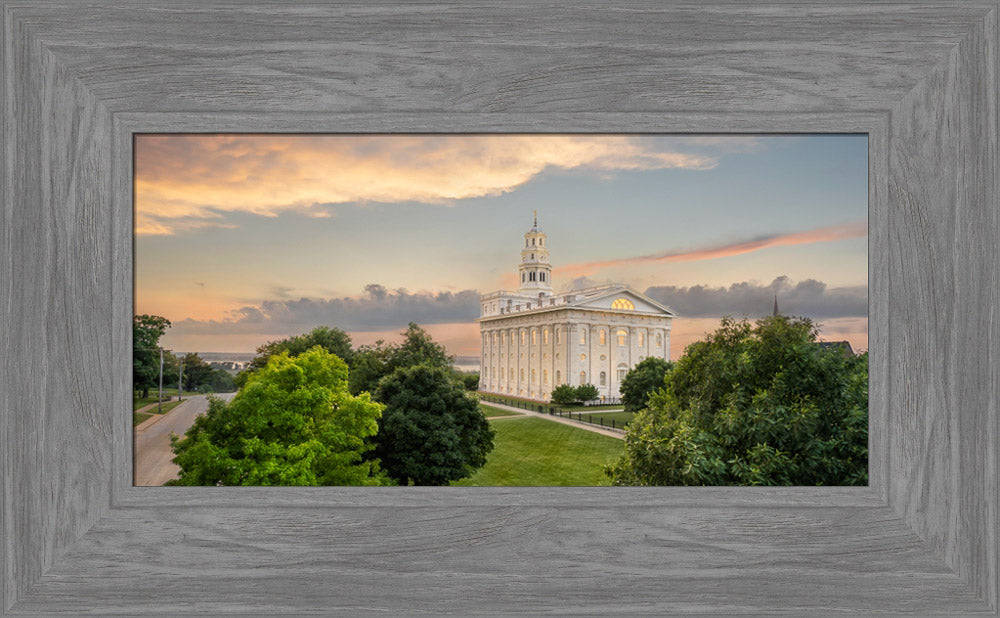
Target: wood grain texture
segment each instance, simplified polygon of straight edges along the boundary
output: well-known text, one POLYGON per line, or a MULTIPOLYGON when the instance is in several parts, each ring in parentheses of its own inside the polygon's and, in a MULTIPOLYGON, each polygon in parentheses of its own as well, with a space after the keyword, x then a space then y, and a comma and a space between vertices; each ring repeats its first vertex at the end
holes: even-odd
POLYGON ((950 615, 997 614, 998 441, 1000 290, 997 190, 997 2, 884 4, 804 3, 744 6, 577 2, 549 8, 517 3, 357 4, 16 2, 0 0, 3 8, 3 201, 0 258, 0 444, 3 475, 1 611, 5 614, 179 614, 544 613, 591 614, 888 612, 950 615), (130 475, 131 135, 143 131, 532 132, 867 132, 870 148, 871 485, 867 488, 547 489, 133 488, 130 475))

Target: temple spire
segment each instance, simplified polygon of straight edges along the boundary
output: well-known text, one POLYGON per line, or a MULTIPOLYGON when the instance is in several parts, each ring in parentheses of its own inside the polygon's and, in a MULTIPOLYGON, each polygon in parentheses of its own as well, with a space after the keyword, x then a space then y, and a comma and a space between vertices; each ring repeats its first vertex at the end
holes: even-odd
POLYGON ((779 315, 779 311, 776 292, 775 292, 774 296, 773 315, 773 316, 777 316, 779 315))
POLYGON ((533 227, 537 228, 537 210, 534 210, 534 225, 533 227))

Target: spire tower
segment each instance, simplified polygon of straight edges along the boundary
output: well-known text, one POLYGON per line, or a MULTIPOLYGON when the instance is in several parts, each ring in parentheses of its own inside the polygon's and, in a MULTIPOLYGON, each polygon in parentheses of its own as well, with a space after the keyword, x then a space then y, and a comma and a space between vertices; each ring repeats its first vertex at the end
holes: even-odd
POLYGON ((533 227, 524 235, 525 243, 521 253, 521 262, 519 266, 519 294, 526 295, 551 296, 553 291, 551 284, 551 267, 548 248, 546 244, 547 235, 538 228, 537 209, 534 213, 533 227))

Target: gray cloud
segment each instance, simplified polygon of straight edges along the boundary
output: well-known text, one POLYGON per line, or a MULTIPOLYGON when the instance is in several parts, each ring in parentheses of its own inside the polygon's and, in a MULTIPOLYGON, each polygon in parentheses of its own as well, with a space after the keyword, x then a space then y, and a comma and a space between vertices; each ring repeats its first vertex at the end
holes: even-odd
MULTIPOLYGON (((306 332, 318 325, 327 325, 350 331, 382 331, 402 328, 410 321, 425 324, 472 323, 479 315, 479 291, 473 290, 410 293, 404 289, 391 290, 382 285, 373 283, 366 286, 361 296, 336 298, 274 298, 236 309, 225 320, 175 320, 171 332, 178 334, 290 334, 306 332)), ((727 287, 694 286, 690 287, 656 286, 645 289, 646 295, 671 307, 683 317, 718 317, 724 315, 756 317, 770 314, 776 291, 781 313, 820 319, 847 317, 867 317, 867 286, 828 288, 825 283, 810 279, 793 284, 787 277, 780 277, 766 285, 749 282, 735 283, 727 287)), ((572 282, 578 286, 592 285, 595 281, 582 277, 572 282)))
POLYGON ((479 316, 479 291, 463 290, 458 292, 410 293, 406 289, 390 290, 380 284, 368 284, 362 296, 326 299, 302 298, 295 300, 278 299, 266 300, 258 305, 246 306, 232 312, 229 318, 224 320, 199 320, 187 319, 175 322, 171 330, 185 334, 294 333, 307 331, 318 325, 327 325, 350 331, 378 331, 404 327, 410 321, 425 324, 471 322, 479 316))
POLYGON ((675 286, 653 286, 644 291, 646 295, 671 307, 683 317, 720 317, 724 315, 756 317, 770 314, 773 308, 774 296, 776 292, 781 314, 821 319, 848 317, 868 317, 868 286, 857 286, 830 288, 823 282, 809 279, 794 284, 784 275, 765 285, 749 282, 734 283, 728 287, 713 288, 704 286, 679 287, 675 286))

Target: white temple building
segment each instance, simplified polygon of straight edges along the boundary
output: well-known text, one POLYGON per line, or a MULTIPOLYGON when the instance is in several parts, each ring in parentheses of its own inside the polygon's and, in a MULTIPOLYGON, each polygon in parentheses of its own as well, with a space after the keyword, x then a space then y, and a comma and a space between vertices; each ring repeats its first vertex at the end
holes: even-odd
POLYGON ((597 387, 602 398, 618 398, 620 384, 628 371, 645 358, 654 356, 669 360, 671 322, 676 316, 672 310, 623 285, 614 284, 557 294, 553 293, 552 272, 546 235, 538 227, 536 213, 533 227, 525 233, 518 273, 520 286, 516 292, 498 291, 481 295, 481 342, 480 391, 548 402, 554 387, 563 384, 577 385, 591 383, 597 387))

